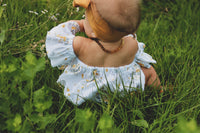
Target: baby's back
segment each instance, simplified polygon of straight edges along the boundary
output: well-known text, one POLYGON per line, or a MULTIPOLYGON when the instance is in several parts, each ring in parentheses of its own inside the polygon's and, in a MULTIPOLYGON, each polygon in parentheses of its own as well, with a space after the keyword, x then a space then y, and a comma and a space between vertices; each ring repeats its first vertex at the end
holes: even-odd
MULTIPOLYGON (((105 67, 117 67, 127 65, 133 62, 136 52, 137 54, 138 46, 137 42, 134 38, 130 37, 124 37, 123 39, 124 43, 121 49, 118 51, 114 53, 108 53, 104 51, 103 50, 96 42, 90 39, 84 39, 84 41, 79 41, 83 43, 82 44, 81 48, 78 53, 78 58, 84 63, 90 66, 105 67)), ((117 46, 110 44, 105 45, 101 44, 107 49, 110 50, 116 49, 120 46, 117 46)))

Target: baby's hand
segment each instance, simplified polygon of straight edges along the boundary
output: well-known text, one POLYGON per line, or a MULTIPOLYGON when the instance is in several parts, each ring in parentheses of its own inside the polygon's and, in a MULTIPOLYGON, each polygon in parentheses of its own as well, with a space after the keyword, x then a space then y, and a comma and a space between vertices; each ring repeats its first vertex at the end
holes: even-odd
POLYGON ((84 27, 84 21, 86 20, 83 19, 81 20, 71 20, 69 21, 73 21, 78 23, 80 28, 80 32, 85 32, 84 27))
POLYGON ((96 38, 96 36, 91 27, 89 23, 89 22, 84 19, 80 20, 72 20, 70 21, 74 21, 78 23, 80 28, 80 32, 85 32, 88 37, 92 38, 96 38))

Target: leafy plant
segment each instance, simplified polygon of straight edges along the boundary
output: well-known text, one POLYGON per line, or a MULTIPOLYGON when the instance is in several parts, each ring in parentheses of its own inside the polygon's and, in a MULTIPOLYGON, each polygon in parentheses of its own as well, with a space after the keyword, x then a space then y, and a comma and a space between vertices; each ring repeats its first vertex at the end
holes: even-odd
POLYGON ((25 61, 11 57, 8 62, 3 62, 0 67, 1 69, 1 87, 5 87, 1 89, 1 95, 0 100, 1 98, 0 112, 4 114, 1 115, 1 120, 5 120, 7 125, 1 128, 8 131, 20 132, 35 130, 45 130, 48 124, 52 123, 56 118, 56 114, 51 114, 47 111, 52 105, 52 97, 49 92, 49 87, 44 86, 40 89, 34 89, 34 80, 38 72, 44 70, 45 66, 45 59, 41 58, 37 59, 31 52, 28 52, 25 57, 25 61))
POLYGON ((178 120, 178 125, 176 129, 176 132, 181 133, 199 133, 200 131, 200 127, 198 127, 196 120, 192 119, 189 121, 185 120, 183 117, 179 117, 178 120))
POLYGON ((63 94, 63 88, 57 85, 56 81, 61 72, 51 67, 49 61, 45 55, 45 37, 48 30, 57 25, 68 20, 77 19, 82 19, 84 12, 84 8, 72 8, 72 0, 0 0, 0 80, 0 132, 65 132, 142 132, 161 132, 165 133, 172 132, 199 132, 200 111, 200 62, 199 50, 200 48, 200 13, 198 0, 181 0, 167 0, 163 1, 155 0, 143 0, 141 24, 137 32, 138 41, 143 41, 146 45, 145 51, 151 55, 158 62, 153 66, 157 72, 162 84, 167 90, 162 94, 158 94, 157 91, 146 87, 144 91, 126 92, 123 97, 117 93, 102 93, 102 96, 107 96, 108 103, 97 103, 92 101, 88 101, 79 107, 75 106, 66 99, 63 94), (185 120, 179 116, 186 116, 185 120))

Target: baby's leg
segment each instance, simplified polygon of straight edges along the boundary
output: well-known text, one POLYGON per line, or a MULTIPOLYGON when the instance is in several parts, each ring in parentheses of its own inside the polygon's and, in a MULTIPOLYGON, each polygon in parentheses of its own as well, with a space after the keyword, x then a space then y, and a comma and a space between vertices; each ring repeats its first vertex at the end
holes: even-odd
POLYGON ((151 66, 150 68, 146 68, 142 67, 141 68, 145 76, 145 86, 149 86, 154 87, 159 89, 160 87, 161 89, 161 85, 160 80, 154 68, 151 66))

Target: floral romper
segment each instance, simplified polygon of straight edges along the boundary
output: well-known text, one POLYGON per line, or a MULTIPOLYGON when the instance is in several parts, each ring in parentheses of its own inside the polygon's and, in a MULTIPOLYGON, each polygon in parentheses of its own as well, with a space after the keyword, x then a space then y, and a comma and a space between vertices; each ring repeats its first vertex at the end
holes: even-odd
POLYGON ((134 60, 128 65, 117 67, 102 67, 88 66, 78 58, 74 52, 73 47, 73 40, 75 36, 75 33, 80 31, 79 24, 73 21, 68 21, 57 26, 53 28, 47 33, 46 42, 46 48, 47 54, 50 60, 53 67, 57 67, 61 70, 63 70, 63 72, 60 76, 57 82, 64 86, 64 94, 68 100, 72 102, 73 104, 80 105, 88 99, 99 101, 99 89, 107 88, 105 87, 108 86, 112 92, 116 91, 122 92, 126 89, 128 91, 134 91, 138 88, 144 90, 145 82, 145 76, 142 70, 141 71, 141 66, 148 68, 151 67, 150 63, 156 63, 149 54, 145 53, 144 50, 145 44, 138 42, 138 50, 134 60))

